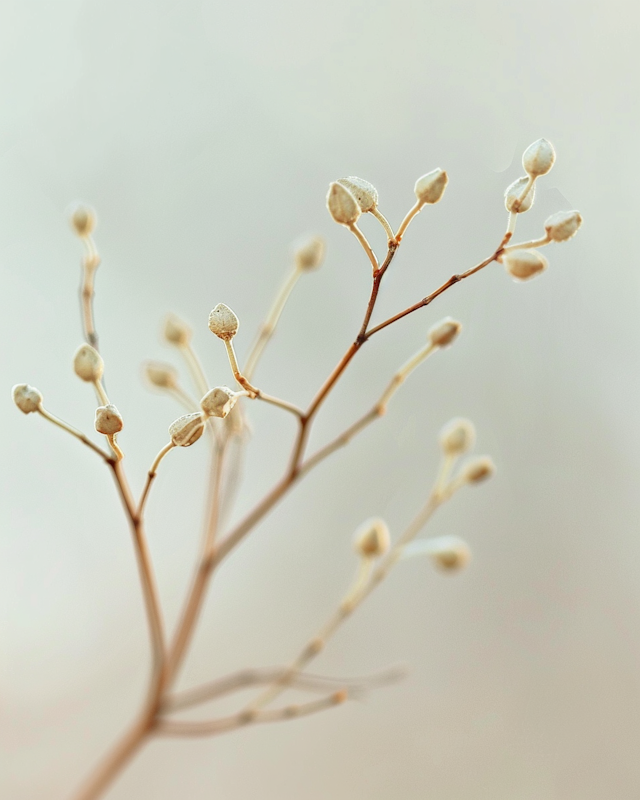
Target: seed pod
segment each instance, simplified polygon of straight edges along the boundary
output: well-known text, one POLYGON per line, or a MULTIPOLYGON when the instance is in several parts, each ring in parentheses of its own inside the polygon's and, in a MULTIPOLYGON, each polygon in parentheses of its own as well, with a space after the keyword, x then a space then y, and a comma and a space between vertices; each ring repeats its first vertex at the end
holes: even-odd
POLYGON ((461 323, 455 320, 450 317, 446 317, 432 327, 428 333, 428 340, 433 346, 444 347, 449 345, 453 342, 460 332, 462 327, 461 323))
POLYGON ((378 557, 387 552, 390 546, 390 535, 388 527, 385 521, 380 518, 372 518, 361 524, 356 531, 354 537, 354 547, 357 553, 363 557, 378 557))
POLYGON ((531 186, 526 196, 522 201, 516 211, 515 205, 521 196, 530 178, 523 176, 512 183, 505 192, 505 204, 507 211, 517 213, 523 213, 529 210, 533 204, 535 196, 535 184, 531 186))
POLYGON ((558 212, 547 219, 545 223, 545 229, 548 236, 552 241, 557 242, 565 241, 571 238, 576 234, 582 223, 582 218, 579 212, 574 210, 558 212))
POLYGON ((200 405, 202 410, 206 416, 212 416, 221 418, 225 418, 237 401, 239 395, 225 386, 212 388, 201 400, 200 405))
POLYGON ((95 430, 104 435, 111 436, 121 431, 123 427, 123 420, 121 414, 114 405, 110 404, 105 406, 101 406, 96 409, 95 416, 95 430))
POLYGON ((556 156, 552 144, 544 138, 540 138, 527 147, 523 155, 522 162, 524 169, 530 176, 535 177, 547 174, 550 171, 554 164, 556 156))
POLYGON ((548 268, 548 259, 536 250, 516 250, 509 252, 501 258, 508 273, 514 278, 519 281, 525 281, 539 274, 548 268))
POLYGON ((346 226, 352 225, 356 223, 361 213, 359 204, 351 192, 339 183, 335 182, 330 184, 329 191, 326 200, 328 210, 335 221, 346 226))
POLYGON ((75 232, 79 237, 83 238, 90 235, 96 227, 96 215, 94 209, 89 206, 81 204, 78 204, 70 210, 70 222, 75 232))
POLYGON ((165 319, 162 332, 166 341, 177 346, 187 345, 191 338, 192 332, 190 327, 182 320, 174 314, 168 314, 165 319))
POLYGON ((440 444, 444 453, 451 456, 458 456, 468 451, 473 445, 475 441, 475 429, 472 422, 466 419, 460 418, 455 418, 445 425, 440 434, 440 444))
POLYGON ((73 365, 76 375, 84 381, 89 382, 95 382, 101 379, 104 372, 104 362, 97 350, 88 344, 83 344, 77 350, 74 356, 73 365))
POLYGON ((157 387, 165 389, 173 389, 177 387, 178 383, 178 372, 172 365, 161 362, 149 361, 143 365, 143 375, 151 384, 157 387))
POLYGON ((469 483, 478 483, 490 478, 495 474, 496 468, 491 458, 486 457, 478 457, 471 460, 464 466, 461 472, 461 477, 464 482, 469 483))
POLYGON ((363 213, 369 212, 377 206, 378 202, 378 193, 374 186, 366 180, 353 176, 338 179, 337 183, 346 188, 354 197, 363 213))
POLYGON ((441 199, 448 183, 448 177, 446 172, 438 168, 420 177, 414 186, 414 191, 419 202, 423 204, 435 204, 441 199))
POLYGON ((458 571, 466 567, 471 558, 471 552, 466 542, 458 537, 449 535, 428 540, 429 548, 429 555, 434 565, 439 569, 448 572, 458 571))
POLYGON ((187 447, 195 443, 202 435, 204 431, 204 421, 203 416, 200 412, 196 412, 182 416, 173 422, 169 428, 169 435, 174 446, 187 447))
POLYGON ((232 339, 236 334, 239 326, 239 322, 238 318, 232 310, 224 304, 220 303, 211 312, 209 316, 209 327, 212 332, 221 339, 228 341, 232 339))
POLYGON ((305 241, 300 243, 298 247, 296 247, 294 257, 297 268, 304 270, 312 270, 318 268, 321 264, 324 256, 325 248, 325 243, 323 238, 319 236, 312 236, 305 241))
POLYGON ((17 384, 12 389, 12 395, 14 403, 23 413, 28 414, 38 411, 43 401, 43 397, 39 390, 27 384, 17 384))

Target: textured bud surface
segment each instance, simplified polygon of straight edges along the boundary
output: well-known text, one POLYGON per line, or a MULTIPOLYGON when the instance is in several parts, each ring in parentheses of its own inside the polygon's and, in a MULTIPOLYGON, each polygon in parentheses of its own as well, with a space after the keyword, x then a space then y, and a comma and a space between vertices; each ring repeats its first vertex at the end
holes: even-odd
POLYGON ((26 384, 18 384, 13 387, 12 391, 12 395, 14 403, 23 413, 28 414, 38 411, 43 401, 43 396, 36 388, 26 384))
POLYGON ((553 147, 548 140, 541 138, 531 144, 524 152, 522 162, 524 168, 527 173, 533 177, 536 177, 547 174, 551 169, 555 161, 555 152, 553 147))
POLYGON ((172 365, 161 362, 150 361, 143 364, 143 372, 144 376, 151 384, 160 388, 174 389, 178 383, 178 375, 177 371, 172 365))
POLYGON ((523 213, 529 210, 533 204, 535 197, 535 185, 530 188, 524 200, 520 203, 519 208, 515 212, 515 205, 521 196, 527 185, 529 179, 525 176, 513 182, 507 189, 505 193, 505 204, 507 211, 517 213, 523 213))
POLYGON ((344 225, 352 225, 357 221, 361 213, 359 204, 351 192, 339 183, 335 182, 330 185, 326 201, 328 210, 335 221, 344 225))
POLYGON ((468 483, 478 483, 491 477, 495 474, 496 468, 490 457, 479 457, 468 462, 464 467, 460 476, 468 483))
POLYGON ((238 318, 232 310, 224 304, 220 303, 211 311, 209 318, 209 328, 215 335, 224 340, 231 340, 236 334, 239 326, 239 322, 238 318))
POLYGON ((93 382, 100 380, 104 372, 104 361, 96 349, 87 344, 83 344, 77 350, 74 356, 73 364, 76 375, 84 381, 93 382))
POLYGON ((297 268, 305 270, 311 270, 320 266, 324 257, 325 247, 324 239, 319 236, 312 236, 297 247, 295 251, 295 261, 297 268))
POLYGON ((448 182, 448 177, 446 172, 438 168, 420 177, 414 186, 414 191, 419 202, 427 204, 433 204, 438 202, 442 197, 448 182))
POLYGON ((197 412, 182 416, 173 422, 169 428, 169 435, 174 446, 187 447, 195 443, 202 435, 204 431, 204 421, 201 413, 197 412))
POLYGON ((471 552, 466 542, 460 538, 455 536, 441 536, 433 539, 429 541, 430 547, 430 556, 434 565, 438 568, 444 571, 451 572, 460 570, 467 566, 471 558, 471 552))
POLYGON ((353 176, 349 177, 338 179, 337 183, 346 188, 353 196, 356 200, 362 212, 365 213, 370 211, 378 205, 378 193, 374 186, 366 180, 353 176))
POLYGON ((522 281, 528 280, 544 271, 548 266, 548 259, 536 250, 528 250, 515 250, 508 253, 501 259, 508 273, 517 280, 522 281))
POLYGON ((364 557, 378 557, 387 552, 390 546, 390 535, 388 527, 385 521, 380 518, 373 518, 363 522, 356 531, 354 538, 354 546, 357 553, 364 557))
POLYGON ((169 314, 165 319, 162 333, 165 339, 172 344, 179 346, 187 344, 190 341, 192 332, 190 327, 182 320, 177 316, 173 314, 169 314))
POLYGON ((440 442, 443 452, 448 455, 457 456, 467 452, 473 445, 475 441, 475 429, 471 421, 463 418, 455 418, 445 425, 440 434, 440 442))
POLYGON ((428 340, 433 346, 444 347, 451 344, 460 332, 462 327, 461 323, 449 317, 446 317, 431 328, 428 333, 428 340))
POLYGON ((105 406, 101 406, 96 409, 95 416, 95 430, 104 435, 114 435, 122 430, 123 426, 123 419, 115 405, 110 404, 105 406))
POLYGON ((226 386, 212 388, 200 401, 201 410, 208 416, 212 416, 222 418, 226 417, 237 401, 238 395, 226 386))
POLYGON ((545 229, 547 234, 552 241, 557 242, 565 241, 571 238, 576 234, 582 223, 582 218, 578 210, 557 212, 546 220, 545 225, 545 229))
POLYGON ((90 235, 96 227, 96 215, 94 210, 90 207, 82 204, 79 204, 71 209, 70 216, 71 225, 78 236, 83 237, 90 235))

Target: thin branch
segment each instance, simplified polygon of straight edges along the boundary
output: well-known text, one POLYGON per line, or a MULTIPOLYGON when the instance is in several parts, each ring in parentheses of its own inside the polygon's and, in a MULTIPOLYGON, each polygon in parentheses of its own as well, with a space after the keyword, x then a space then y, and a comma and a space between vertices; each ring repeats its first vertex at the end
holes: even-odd
POLYGON ((424 205, 424 203, 419 200, 417 201, 404 218, 395 236, 395 240, 399 243, 402 239, 409 225, 414 217, 420 212, 424 205))
POLYGON ((377 206, 374 206, 369 212, 380 222, 386 233, 389 241, 394 241, 395 237, 394 233, 388 221, 384 216, 379 210, 377 206))
POLYGON ((145 505, 153 482, 157 474, 157 472, 160 462, 169 451, 174 448, 174 444, 171 441, 160 450, 148 472, 145 484, 136 512, 136 519, 140 520, 143 517, 145 505))
POLYGON ((113 460, 112 456, 107 453, 89 439, 85 434, 57 417, 49 412, 43 406, 39 406, 38 412, 41 416, 72 435, 100 456, 106 463, 111 464, 113 460))
POLYGON ((350 231, 355 235, 365 251, 372 265, 374 274, 379 268, 379 263, 368 241, 362 231, 358 228, 357 224, 354 223, 348 226, 350 231))
POLYGON ((81 237, 85 246, 86 252, 82 260, 82 281, 80 289, 81 316, 82 320, 84 339, 98 351, 98 337, 95 327, 94 320, 93 305, 95 294, 95 273, 100 263, 100 259, 91 235, 81 237))
POLYGON ((178 346, 178 348, 184 359, 192 378, 194 384, 201 397, 208 393, 209 387, 208 381, 205 374, 203 366, 189 340, 185 343, 178 346))

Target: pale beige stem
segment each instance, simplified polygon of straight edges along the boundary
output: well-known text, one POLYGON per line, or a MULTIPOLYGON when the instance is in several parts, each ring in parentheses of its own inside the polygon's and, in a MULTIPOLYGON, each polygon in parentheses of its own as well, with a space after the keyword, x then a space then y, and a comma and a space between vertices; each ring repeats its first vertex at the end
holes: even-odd
POLYGON ((82 261, 82 283, 80 292, 81 302, 81 315, 85 340, 98 351, 98 338, 94 323, 93 304, 95 293, 95 273, 100 262, 93 238, 88 234, 82 238, 86 253, 82 261))
POLYGON ((144 488, 137 507, 136 516, 140 520, 143 515, 146 502, 153 482, 156 476, 159 465, 164 456, 174 448, 174 445, 171 441, 160 450, 148 472, 144 488))
POLYGON ((112 457, 91 441, 85 434, 57 417, 49 412, 41 405, 38 409, 38 413, 43 417, 62 429, 66 431, 72 435, 103 458, 107 463, 111 463, 112 457))
POLYGON ((508 253, 516 250, 523 249, 538 248, 549 244, 552 240, 547 234, 544 237, 524 242, 515 243, 515 244, 504 247, 503 253, 508 253))
POLYGON ((420 212, 424 205, 419 199, 413 207, 412 207, 403 220, 395 236, 395 241, 399 243, 404 235, 409 225, 415 216, 420 212))
POLYGON ((105 406, 109 405, 109 399, 104 387, 103 383, 101 379, 96 379, 93 383, 98 401, 100 405, 105 406))
POLYGON ((202 398, 210 389, 202 364, 190 342, 186 342, 178 347, 184 359, 195 386, 202 398))
POLYGON ((200 408, 198 404, 181 386, 177 385, 166 390, 182 405, 190 412, 196 411, 200 408))
POLYGON ((389 241, 395 241, 395 236, 391 227, 388 221, 375 205, 369 212, 380 222, 386 233, 389 241))
POLYGON ((372 265, 374 274, 379 268, 379 263, 368 241, 365 236, 355 223, 348 226, 350 231, 355 235, 365 251, 372 265))

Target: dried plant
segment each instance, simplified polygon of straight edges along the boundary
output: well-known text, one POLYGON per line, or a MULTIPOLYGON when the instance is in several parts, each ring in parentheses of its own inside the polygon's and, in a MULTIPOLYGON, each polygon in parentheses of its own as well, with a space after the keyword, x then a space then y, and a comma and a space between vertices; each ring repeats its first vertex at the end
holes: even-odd
POLYGON ((100 261, 93 237, 96 221, 94 211, 81 205, 73 211, 70 222, 86 248, 82 262, 81 308, 85 342, 77 351, 72 362, 78 378, 94 385, 97 401, 95 429, 107 439, 104 447, 45 409, 42 393, 24 383, 13 388, 14 403, 26 414, 36 413, 71 434, 102 459, 113 475, 132 534, 146 610, 152 650, 152 666, 147 695, 134 722, 76 795, 77 800, 98 798, 131 757, 152 736, 212 736, 244 726, 290 719, 326 710, 394 676, 390 672, 358 679, 331 678, 306 671, 340 625, 355 611, 401 559, 426 553, 441 570, 454 571, 465 566, 471 554, 463 540, 452 536, 415 540, 436 510, 463 487, 490 478, 495 468, 488 457, 474 457, 460 464, 460 458, 472 448, 476 434, 470 421, 457 418, 443 429, 440 440, 442 460, 433 488, 407 528, 393 539, 384 520, 368 519, 355 533, 357 568, 353 582, 326 623, 287 666, 246 670, 179 692, 173 686, 186 657, 211 578, 230 553, 306 474, 384 414, 395 392, 421 362, 454 342, 461 330, 460 322, 447 318, 432 326, 424 343, 397 371, 369 411, 314 453, 306 452, 310 429, 328 396, 360 349, 375 335, 433 301, 456 284, 498 261, 518 281, 527 281, 547 268, 547 259, 538 251, 542 246, 572 238, 582 221, 578 211, 560 212, 547 219, 543 237, 511 245, 518 216, 532 207, 537 179, 551 170, 556 156, 550 143, 541 138, 524 151, 525 176, 515 181, 505 192, 508 225, 495 250, 477 265, 452 277, 414 304, 375 324, 371 323, 380 287, 413 218, 426 206, 440 201, 448 184, 447 174, 438 168, 420 178, 415 185, 416 202, 395 232, 378 207, 378 193, 370 183, 354 176, 331 183, 326 203, 332 218, 357 237, 372 267, 372 286, 359 330, 346 352, 304 409, 271 395, 254 384, 253 373, 298 279, 321 264, 325 250, 321 238, 312 238, 296 249, 294 263, 263 324, 242 370, 233 347, 240 323, 233 310, 220 302, 209 314, 209 328, 225 347, 237 391, 223 385, 211 387, 191 342, 191 328, 176 316, 166 317, 163 337, 180 352, 201 400, 197 403, 179 381, 178 372, 170 365, 149 361, 143 370, 149 383, 176 398, 188 411, 169 426, 169 440, 152 461, 141 496, 135 500, 126 477, 118 437, 124 421, 106 393, 93 313, 94 279, 100 261), (208 440, 212 453, 205 535, 181 617, 171 638, 167 635, 144 527, 151 487, 163 460, 174 448, 190 446, 202 438, 208 440), (233 493, 237 460, 231 456, 245 443, 247 404, 262 401, 295 417, 298 424, 287 468, 267 494, 231 530, 221 530, 221 506, 233 493), (232 714, 198 722, 179 716, 179 712, 249 687, 262 687, 252 701, 232 714), (389 242, 384 259, 380 262, 357 223, 362 213, 371 213, 384 228, 389 242), (320 694, 320 698, 293 705, 274 704, 281 694, 291 687, 320 694))

